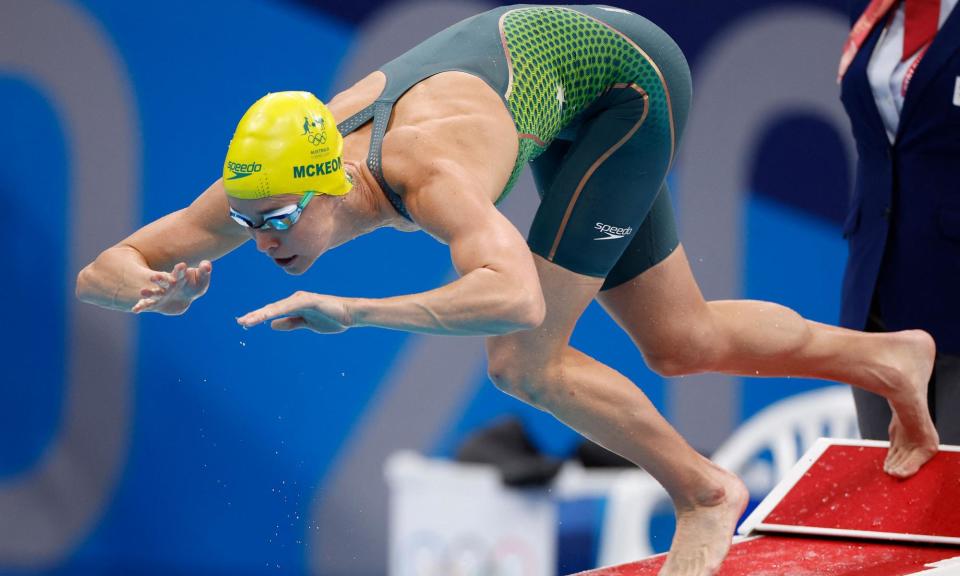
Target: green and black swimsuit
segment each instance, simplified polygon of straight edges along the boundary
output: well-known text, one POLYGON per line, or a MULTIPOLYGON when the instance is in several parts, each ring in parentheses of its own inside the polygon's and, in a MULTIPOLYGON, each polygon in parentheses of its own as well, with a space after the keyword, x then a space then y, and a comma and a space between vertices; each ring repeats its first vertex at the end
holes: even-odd
POLYGON ((386 77, 386 88, 373 104, 338 125, 344 136, 373 119, 373 132, 367 165, 399 213, 409 218, 401 197, 383 180, 381 161, 382 142, 394 103, 411 87, 430 76, 447 71, 462 71, 479 77, 500 94, 516 125, 520 144, 515 167, 499 200, 508 195, 525 163, 531 164, 541 202, 527 240, 533 252, 573 272, 605 278, 604 289, 626 282, 665 258, 679 245, 665 178, 675 155, 691 100, 690 74, 683 53, 666 33, 641 16, 616 8, 601 6, 550 6, 518 5, 497 8, 467 19, 440 32, 381 68, 386 77))

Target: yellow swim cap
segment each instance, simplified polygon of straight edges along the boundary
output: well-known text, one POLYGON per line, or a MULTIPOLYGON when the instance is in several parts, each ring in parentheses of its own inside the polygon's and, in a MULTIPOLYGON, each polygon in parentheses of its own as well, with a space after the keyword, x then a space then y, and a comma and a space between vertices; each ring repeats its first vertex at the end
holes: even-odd
POLYGON ((353 186, 343 170, 342 155, 343 140, 332 115, 325 105, 310 92, 289 91, 268 94, 253 104, 240 120, 228 149, 223 168, 223 184, 228 195, 239 199, 256 199, 283 194, 304 194, 310 190, 318 194, 345 195, 353 186))

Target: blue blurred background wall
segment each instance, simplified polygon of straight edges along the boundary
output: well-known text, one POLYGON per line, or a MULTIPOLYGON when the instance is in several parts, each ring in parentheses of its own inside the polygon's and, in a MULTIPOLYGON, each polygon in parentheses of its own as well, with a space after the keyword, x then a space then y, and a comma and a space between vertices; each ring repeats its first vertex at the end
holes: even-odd
MULTIPOLYGON (((381 231, 325 256, 303 278, 288 277, 248 245, 215 264, 211 291, 182 317, 126 316, 80 304, 72 297, 75 274, 96 254, 148 221, 185 206, 217 177, 233 127, 248 105, 268 91, 303 89, 327 98, 428 34, 494 3, 435 0, 128 2, 117 0, 11 0, 0 3, 0 106, 5 111, 0 146, 0 208, 5 241, 0 299, 5 305, 0 392, 0 574, 308 574, 364 576, 384 573, 386 560, 386 489, 380 472, 384 456, 403 447, 450 456, 466 435, 505 413, 521 417, 543 450, 562 457, 579 439, 549 417, 502 395, 486 382, 481 341, 361 329, 334 336, 238 329, 234 317, 297 290, 374 297, 427 289, 453 277, 446 249, 424 236, 381 231)), ((850 182, 851 147, 833 79, 847 23, 839 7, 825 0, 619 1, 615 5, 646 15, 670 33, 684 50, 693 69, 695 98, 684 149, 671 177, 683 241, 707 298, 758 297, 783 303, 816 320, 835 322, 845 248, 839 235, 850 182)), ((665 380, 648 371, 630 341, 594 306, 578 326, 574 344, 630 376, 699 450, 709 454, 744 419, 777 399, 825 384, 811 381, 706 377, 665 380)), ((527 174, 506 209, 519 226, 530 220, 536 196, 527 174)))

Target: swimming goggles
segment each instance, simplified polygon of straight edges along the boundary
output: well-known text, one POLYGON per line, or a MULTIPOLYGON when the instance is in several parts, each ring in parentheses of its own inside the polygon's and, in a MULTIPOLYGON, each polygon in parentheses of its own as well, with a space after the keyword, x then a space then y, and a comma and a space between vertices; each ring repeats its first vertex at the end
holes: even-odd
POLYGON ((290 229, 299 219, 303 211, 315 194, 314 192, 307 192, 301 200, 296 204, 291 204, 263 214, 261 224, 256 224, 246 216, 236 211, 231 207, 229 210, 230 217, 237 223, 246 228, 253 230, 260 230, 271 229, 279 231, 285 231, 290 229))

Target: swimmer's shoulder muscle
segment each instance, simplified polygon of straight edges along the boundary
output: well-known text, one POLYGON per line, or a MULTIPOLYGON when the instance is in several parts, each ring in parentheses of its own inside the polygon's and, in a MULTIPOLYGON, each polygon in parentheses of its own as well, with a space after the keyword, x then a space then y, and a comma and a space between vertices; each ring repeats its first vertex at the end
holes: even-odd
POLYGON ((410 202, 409 195, 442 173, 434 168, 440 164, 455 168, 459 177, 471 180, 470 187, 492 202, 498 198, 513 169, 518 148, 516 128, 500 97, 482 80, 463 72, 446 72, 427 79, 412 88, 397 103, 383 146, 383 169, 386 180, 410 202))

